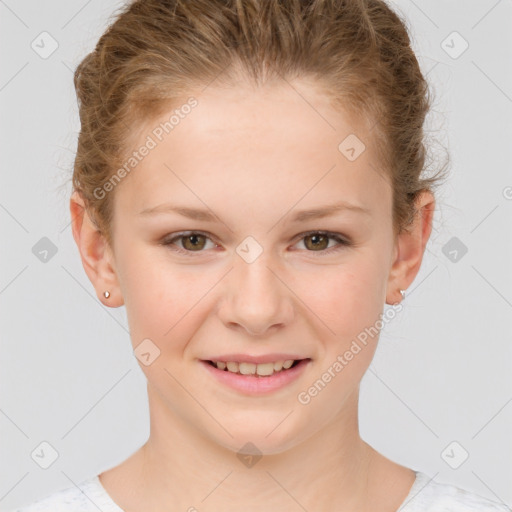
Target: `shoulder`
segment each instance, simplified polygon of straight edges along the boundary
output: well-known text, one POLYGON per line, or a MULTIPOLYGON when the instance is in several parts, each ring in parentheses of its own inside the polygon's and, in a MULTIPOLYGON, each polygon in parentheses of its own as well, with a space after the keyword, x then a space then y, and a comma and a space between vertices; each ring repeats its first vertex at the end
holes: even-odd
POLYGON ((83 481, 76 486, 69 487, 46 496, 38 500, 9 511, 10 512, 97 512, 100 510, 103 512, 124 512, 110 498, 101 484, 97 475, 89 479, 83 481))
POLYGON ((425 474, 417 471, 417 478, 409 494, 397 512, 508 512, 512 512, 512 509, 504 503, 491 500, 467 490, 452 485, 435 482, 432 478, 425 474))

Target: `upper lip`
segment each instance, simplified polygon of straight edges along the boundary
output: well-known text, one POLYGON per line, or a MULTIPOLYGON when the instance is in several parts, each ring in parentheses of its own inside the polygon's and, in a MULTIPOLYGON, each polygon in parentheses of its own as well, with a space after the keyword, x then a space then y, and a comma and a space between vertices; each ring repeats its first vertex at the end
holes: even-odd
POLYGON ((227 362, 245 362, 257 364, 260 364, 279 361, 294 360, 309 359, 295 354, 275 353, 255 356, 237 353, 238 354, 226 354, 204 359, 206 361, 212 361, 216 362, 220 361, 227 362))

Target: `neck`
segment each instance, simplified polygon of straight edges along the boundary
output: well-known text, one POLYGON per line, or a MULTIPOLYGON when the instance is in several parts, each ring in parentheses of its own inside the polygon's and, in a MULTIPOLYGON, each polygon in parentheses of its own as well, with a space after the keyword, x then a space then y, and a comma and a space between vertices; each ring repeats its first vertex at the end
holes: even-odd
POLYGON ((252 465, 243 463, 232 450, 215 443, 198 430, 193 430, 170 411, 156 391, 148 387, 151 416, 151 430, 149 440, 131 459, 128 479, 124 478, 127 487, 132 480, 131 489, 123 492, 125 502, 116 501, 125 511, 137 510, 140 503, 147 512, 154 510, 226 511, 297 510, 334 510, 338 512, 361 511, 367 508, 369 481, 375 451, 360 438, 358 428, 358 390, 347 399, 342 415, 332 420, 326 428, 289 449, 277 454, 265 455, 252 465))

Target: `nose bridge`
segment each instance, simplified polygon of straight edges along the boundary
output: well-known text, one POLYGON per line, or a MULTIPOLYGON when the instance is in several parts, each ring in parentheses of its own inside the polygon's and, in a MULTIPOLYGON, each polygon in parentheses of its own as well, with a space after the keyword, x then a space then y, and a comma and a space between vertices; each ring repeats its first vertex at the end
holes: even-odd
POLYGON ((237 249, 238 254, 235 259, 233 271, 231 271, 229 301, 225 305, 223 320, 230 323, 237 323, 252 333, 262 333, 275 324, 283 324, 289 321, 291 312, 290 293, 278 277, 279 273, 272 251, 257 247, 250 239, 246 244, 242 243, 237 249))
POLYGON ((276 280, 275 272, 270 271, 276 266, 270 251, 264 251, 252 261, 247 260, 242 257, 235 263, 234 278, 240 285, 240 289, 244 288, 247 291, 251 291, 252 294, 265 293, 276 287, 276 280))

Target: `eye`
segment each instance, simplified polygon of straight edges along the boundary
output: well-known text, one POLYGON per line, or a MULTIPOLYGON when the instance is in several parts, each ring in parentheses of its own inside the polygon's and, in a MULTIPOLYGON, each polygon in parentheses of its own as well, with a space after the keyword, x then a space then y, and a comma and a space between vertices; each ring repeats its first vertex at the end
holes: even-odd
POLYGON ((211 240, 209 236, 205 233, 196 231, 180 232, 170 238, 165 239, 161 244, 167 246, 176 245, 173 243, 177 240, 182 241, 182 248, 180 247, 172 248, 177 252, 188 255, 194 252, 202 252, 206 244, 206 240, 211 240))
POLYGON ((301 240, 307 249, 311 249, 307 252, 317 252, 322 253, 322 255, 331 253, 352 245, 352 242, 336 233, 324 231, 308 231, 310 232, 300 234, 301 240), (336 241, 338 245, 333 247, 329 247, 329 239, 336 241))
MULTIPOLYGON (((331 253, 352 245, 352 242, 339 234, 326 231, 309 231, 300 235, 300 241, 304 243, 307 252, 315 252, 322 253, 322 255, 331 253), (329 247, 329 239, 336 241, 338 246, 329 247)), ((213 248, 218 246, 207 233, 196 231, 188 231, 174 234, 171 238, 167 238, 162 241, 160 245, 169 246, 173 250, 181 254, 192 256, 194 252, 204 252, 203 249, 207 248, 207 241, 211 241, 213 248), (174 242, 179 241, 181 247, 174 242)))

